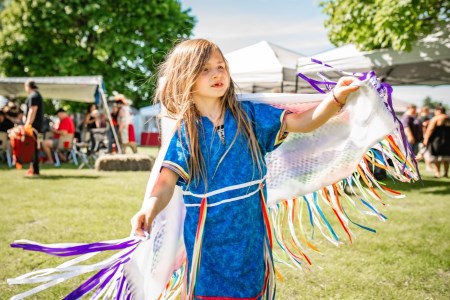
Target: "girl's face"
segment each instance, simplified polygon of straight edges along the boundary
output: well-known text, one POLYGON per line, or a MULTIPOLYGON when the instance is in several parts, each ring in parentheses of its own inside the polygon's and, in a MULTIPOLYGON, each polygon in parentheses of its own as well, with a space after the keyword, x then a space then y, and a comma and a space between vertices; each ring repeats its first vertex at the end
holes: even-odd
POLYGON ((226 68, 225 62, 222 56, 219 51, 214 51, 209 59, 198 76, 193 87, 192 92, 194 100, 204 101, 213 100, 218 100, 223 97, 230 85, 230 77, 228 72, 226 68))

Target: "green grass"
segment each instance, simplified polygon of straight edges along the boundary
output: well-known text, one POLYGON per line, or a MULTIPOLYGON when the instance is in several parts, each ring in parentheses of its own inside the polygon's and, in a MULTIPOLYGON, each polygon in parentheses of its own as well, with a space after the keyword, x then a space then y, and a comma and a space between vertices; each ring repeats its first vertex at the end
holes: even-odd
MULTIPOLYGON (((277 267, 286 281, 277 283, 277 299, 450 299, 450 223, 448 215, 450 208, 450 179, 435 179, 425 172, 422 182, 411 184, 397 183, 391 186, 407 194, 408 198, 390 201, 391 206, 382 211, 390 218, 385 224, 369 219, 369 225, 379 231, 375 234, 352 227, 357 237, 353 244, 335 247, 319 238, 317 244, 324 255, 312 253, 313 272, 292 270, 284 266, 277 267)), ((40 178, 24 178, 25 171, 7 170, 4 166, 0 167, 0 199, 1 207, 0 244, 0 299, 6 299, 31 287, 29 286, 8 286, 5 280, 38 269, 55 266, 65 260, 38 253, 26 252, 8 247, 13 240, 25 238, 45 243, 68 242, 91 242, 124 237, 129 234, 131 217, 140 207, 149 173, 145 172, 97 172, 93 170, 76 170, 68 164, 61 168, 45 167, 40 178)), ((82 282, 78 278, 41 293, 30 299, 60 299, 82 282)), ((141 149, 146 153, 155 153, 153 149, 141 149)))

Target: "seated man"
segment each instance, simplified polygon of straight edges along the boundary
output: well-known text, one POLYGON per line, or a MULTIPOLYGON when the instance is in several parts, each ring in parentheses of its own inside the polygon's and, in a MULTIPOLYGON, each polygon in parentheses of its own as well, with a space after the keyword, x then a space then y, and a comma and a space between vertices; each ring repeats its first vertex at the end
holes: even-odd
POLYGON ((59 140, 60 135, 70 134, 74 134, 75 128, 73 121, 68 115, 64 109, 60 108, 56 113, 56 115, 60 121, 57 129, 52 128, 51 130, 54 134, 53 139, 48 139, 43 141, 42 146, 43 144, 43 149, 45 153, 49 163, 54 163, 52 154, 52 150, 56 150, 58 146, 59 140))

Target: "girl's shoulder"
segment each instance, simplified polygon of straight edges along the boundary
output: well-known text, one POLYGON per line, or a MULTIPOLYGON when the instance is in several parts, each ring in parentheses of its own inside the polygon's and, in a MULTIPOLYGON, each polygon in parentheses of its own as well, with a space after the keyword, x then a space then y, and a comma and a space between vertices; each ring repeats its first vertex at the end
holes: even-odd
POLYGON ((257 118, 261 117, 263 118, 267 115, 278 114, 282 113, 284 110, 265 103, 261 103, 250 101, 241 101, 242 108, 246 111, 250 118, 257 118))
POLYGON ((240 101, 242 107, 246 110, 251 109, 253 107, 253 103, 249 101, 240 101))
POLYGON ((240 101, 241 106, 242 108, 247 114, 250 117, 254 116, 255 112, 255 103, 254 103, 250 101, 240 101))

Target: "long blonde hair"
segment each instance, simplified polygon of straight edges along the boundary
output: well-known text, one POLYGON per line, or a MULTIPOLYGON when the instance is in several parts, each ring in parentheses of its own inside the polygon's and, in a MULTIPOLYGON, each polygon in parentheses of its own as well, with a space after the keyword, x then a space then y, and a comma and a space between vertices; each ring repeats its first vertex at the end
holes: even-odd
MULTIPOLYGON (((221 55, 225 63, 226 69, 230 75, 228 64, 218 46, 212 42, 204 39, 194 39, 184 41, 178 44, 168 55, 165 62, 159 68, 159 77, 164 79, 159 81, 155 96, 155 102, 161 101, 167 110, 168 117, 178 120, 177 126, 179 136, 181 140, 181 129, 183 121, 189 153, 188 170, 190 182, 203 178, 206 182, 206 164, 200 148, 199 135, 197 122, 201 117, 193 102, 192 91, 194 85, 200 73, 214 51, 218 51, 221 55)), ((222 160, 236 140, 240 132, 245 136, 252 157, 253 163, 257 165, 260 174, 262 173, 260 163, 263 161, 261 152, 255 135, 253 131, 250 119, 237 100, 235 90, 235 83, 230 79, 230 84, 222 99, 221 103, 222 115, 228 107, 237 123, 237 130, 233 141, 221 159, 222 160)))

